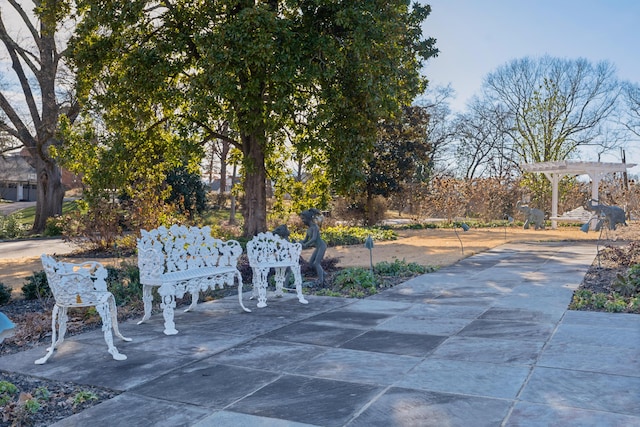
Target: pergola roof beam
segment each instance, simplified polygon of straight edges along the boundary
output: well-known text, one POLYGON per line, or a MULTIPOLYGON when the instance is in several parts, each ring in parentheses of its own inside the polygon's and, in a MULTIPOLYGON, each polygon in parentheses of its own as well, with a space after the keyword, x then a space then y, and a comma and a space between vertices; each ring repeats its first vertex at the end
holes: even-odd
MULTIPOLYGON (((608 173, 625 172, 627 168, 633 168, 637 164, 620 163, 594 162, 572 161, 560 161, 544 162, 525 164, 519 165, 523 171, 533 173, 543 173, 552 184, 552 218, 558 217, 558 184, 563 175, 579 175, 588 174, 592 182, 592 199, 599 200, 598 190, 600 178, 608 173)), ((552 219, 552 228, 557 229, 557 221, 552 219)))

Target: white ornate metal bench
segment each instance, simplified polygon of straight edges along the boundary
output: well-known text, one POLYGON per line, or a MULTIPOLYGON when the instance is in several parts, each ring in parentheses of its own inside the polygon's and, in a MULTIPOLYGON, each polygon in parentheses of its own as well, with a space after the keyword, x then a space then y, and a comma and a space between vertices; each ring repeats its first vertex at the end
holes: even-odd
POLYGON ((36 364, 44 364, 50 358, 54 351, 64 340, 68 318, 67 313, 68 308, 95 306, 102 320, 102 329, 109 352, 115 360, 123 360, 127 359, 126 355, 120 353, 114 345, 111 331, 112 329, 116 336, 125 341, 131 341, 130 337, 126 338, 119 332, 117 317, 117 310, 113 294, 108 291, 106 284, 107 270, 99 262, 87 262, 78 264, 59 262, 44 253, 41 258, 49 286, 55 299, 55 303, 52 313, 52 345, 48 348, 45 356, 35 361, 36 364))
POLYGON ((257 307, 261 308, 267 306, 266 302, 267 298, 266 291, 268 283, 268 275, 271 268, 275 270, 276 296, 282 296, 287 267, 292 271, 296 291, 299 302, 305 304, 309 303, 302 294, 302 281, 299 261, 302 249, 302 244, 290 242, 270 232, 264 232, 257 235, 247 243, 247 251, 249 262, 253 272, 253 294, 252 298, 257 297, 258 301, 257 307))
POLYGON ((242 277, 237 267, 238 259, 243 252, 239 242, 232 240, 225 241, 212 237, 210 227, 190 227, 174 225, 169 228, 162 226, 150 231, 141 230, 141 237, 137 240, 138 262, 140 273, 140 282, 143 286, 144 317, 138 324, 150 319, 153 299, 152 291, 154 287, 158 287, 164 319, 164 334, 169 335, 177 334, 174 321, 175 299, 183 297, 186 292, 190 293, 192 298, 190 306, 184 312, 191 311, 197 304, 200 291, 234 285, 234 279, 238 280, 238 299, 243 311, 250 312, 242 303, 242 277))

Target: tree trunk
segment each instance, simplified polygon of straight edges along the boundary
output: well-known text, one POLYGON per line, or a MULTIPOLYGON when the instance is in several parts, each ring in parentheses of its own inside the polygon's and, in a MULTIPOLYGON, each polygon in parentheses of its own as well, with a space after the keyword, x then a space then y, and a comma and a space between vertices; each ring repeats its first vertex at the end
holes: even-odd
POLYGON ((243 237, 251 237, 266 230, 266 180, 265 159, 264 146, 263 142, 264 138, 259 138, 256 134, 250 135, 242 135, 242 147, 244 158, 244 179, 243 186, 245 194, 244 202, 242 207, 244 216, 243 233, 243 237))
POLYGON ((62 215, 62 206, 65 192, 61 180, 61 171, 57 164, 51 160, 45 161, 39 158, 35 158, 35 165, 38 183, 37 188, 37 199, 35 217, 34 223, 31 230, 32 233, 41 233, 45 230, 47 218, 62 215))
MULTIPOLYGON (((229 225, 235 225, 236 223, 236 198, 234 194, 232 189, 230 197, 230 210, 229 225)), ((236 180, 236 170, 237 168, 235 163, 233 164, 232 173, 232 188, 234 184, 235 186, 236 180)))
POLYGON ((365 212, 365 225, 367 226, 371 226, 375 225, 374 205, 373 200, 374 202, 374 198, 371 192, 367 191, 366 197, 365 212))
POLYGON ((221 145, 220 158, 220 183, 219 194, 224 195, 227 190, 226 186, 227 174, 227 160, 228 154, 230 150, 230 145, 227 141, 222 141, 221 145))
MULTIPOLYGON (((220 185, 219 192, 220 196, 223 196, 227 190, 226 182, 227 176, 227 161, 231 145, 227 140, 222 139, 220 142, 220 149, 219 153, 220 161, 220 185)), ((229 124, 226 120, 220 127, 220 133, 225 136, 228 136, 229 132, 229 124)))

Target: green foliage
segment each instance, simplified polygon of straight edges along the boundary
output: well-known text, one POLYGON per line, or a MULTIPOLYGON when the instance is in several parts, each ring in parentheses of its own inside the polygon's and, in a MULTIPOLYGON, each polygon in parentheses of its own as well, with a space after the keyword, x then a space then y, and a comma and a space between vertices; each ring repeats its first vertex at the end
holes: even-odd
MULTIPOLYGON (((404 1, 330 2, 240 2, 227 0, 159 9, 132 6, 128 3, 81 0, 76 5, 83 19, 70 43, 72 66, 78 70, 78 92, 103 120, 106 136, 87 133, 81 138, 90 161, 101 159, 89 167, 91 188, 123 188, 123 183, 142 181, 146 174, 161 175, 173 167, 199 160, 202 142, 220 136, 217 123, 229 123, 229 133, 224 135, 243 152, 243 180, 245 199, 251 201, 251 207, 245 210, 245 236, 266 228, 266 202, 263 182, 277 171, 266 169, 266 162, 276 157, 287 139, 301 156, 309 156, 314 163, 325 170, 337 189, 346 193, 361 176, 362 159, 366 158, 374 141, 378 120, 395 114, 425 88, 427 82, 420 72, 424 61, 436 54, 435 40, 422 36, 422 24, 431 11, 430 7, 404 1)), ((147 185, 157 190, 161 181, 151 176, 147 185)), ((76 156, 85 156, 81 149, 75 150, 76 156)), ((317 197, 309 192, 304 198, 317 197)))
POLYGON ((627 271, 625 275, 618 274, 616 280, 612 285, 612 289, 620 294, 625 297, 630 297, 635 296, 640 293, 640 264, 637 264, 630 267, 627 271))
POLYGON ((405 106, 399 118, 393 117, 382 121, 378 126, 377 138, 373 146, 372 154, 363 169, 365 197, 366 201, 365 217, 367 226, 375 224, 379 218, 376 216, 374 200, 374 196, 381 196, 386 198, 409 189, 412 183, 420 182, 421 172, 429 162, 430 144, 427 139, 429 117, 425 108, 416 106, 405 106))
POLYGON ((581 310, 587 308, 591 303, 593 295, 593 292, 588 290, 580 289, 575 291, 573 296, 572 301, 569 306, 570 309, 575 310, 581 310))
POLYGON ((613 297, 605 302, 604 307, 607 312, 621 312, 625 311, 627 307, 627 303, 624 298, 622 298, 618 295, 614 293, 613 297))
POLYGON ((10 301, 11 297, 11 293, 13 289, 10 287, 1 282, 0 283, 0 305, 2 305, 6 304, 10 301))
MULTIPOLYGON (((374 241, 394 240, 397 238, 396 234, 392 229, 374 227, 370 228, 339 226, 327 227, 321 229, 321 238, 330 246, 364 244, 365 239, 370 235, 374 241)), ((291 232, 291 239, 298 241, 304 239, 304 234, 300 232, 291 232)))
POLYGON ((0 406, 4 406, 12 400, 12 396, 19 392, 18 388, 12 383, 7 381, 0 381, 0 406))
POLYGON ((168 173, 166 181, 171 187, 171 193, 168 198, 167 201, 178 206, 182 213, 188 212, 191 217, 196 213, 200 213, 206 208, 206 190, 199 173, 190 172, 183 166, 173 169, 168 173))
POLYGON ((129 263, 125 263, 119 268, 107 266, 108 275, 106 280, 108 289, 113 294, 117 304, 121 306, 141 303, 142 299, 142 286, 140 282, 139 270, 137 266, 129 263))
POLYGON ((337 291, 335 291, 331 289, 328 289, 324 288, 326 289, 321 289, 316 292, 316 295, 320 296, 337 297, 341 297, 344 295, 343 294, 337 291))
POLYGON ((608 295, 604 293, 594 293, 591 299, 591 303, 595 308, 600 309, 604 308, 608 300, 608 295))
POLYGON ((334 278, 334 288, 340 291, 343 295, 345 294, 350 297, 360 298, 377 293, 376 287, 378 283, 376 276, 372 274, 370 270, 359 267, 351 267, 339 271, 334 278))
MULTIPOLYGON (((291 174, 286 166, 287 162, 285 158, 277 162, 269 161, 267 165, 273 185, 274 192, 270 215, 271 222, 286 223, 289 217, 297 214, 311 207, 321 210, 328 210, 331 201, 330 184, 326 171, 317 165, 312 164, 309 160, 304 166, 306 174, 300 169, 297 174, 291 174)), ((281 152, 281 156, 286 155, 281 152)))
POLYGON ((52 237, 61 236, 64 230, 64 225, 67 220, 67 218, 63 216, 56 216, 47 218, 44 231, 43 230, 43 235, 48 237, 52 237))
POLYGON ((408 263, 404 260, 399 260, 397 259, 392 262, 385 261, 375 264, 374 269, 375 274, 386 276, 391 276, 402 277, 411 276, 428 273, 436 271, 437 268, 433 266, 425 266, 412 262, 408 263))
POLYGON ((21 289, 25 299, 28 300, 44 299, 52 297, 51 289, 49 287, 45 271, 40 271, 38 272, 34 272, 31 276, 27 278, 26 282, 21 289))
POLYGON ((603 310, 609 312, 621 312, 640 313, 640 294, 632 297, 623 296, 615 292, 610 295, 603 293, 595 293, 589 290, 583 289, 575 291, 569 307, 572 310, 603 310))
POLYGON ((89 391, 83 391, 85 390, 81 391, 80 391, 74 395, 73 400, 73 405, 76 406, 81 405, 86 402, 89 401, 94 400, 98 400, 98 396, 94 393, 89 391))
POLYGON ((41 405, 37 398, 31 398, 33 399, 28 399, 23 403, 24 407, 25 410, 29 413, 34 414, 40 410, 41 406, 41 405))
POLYGON ((33 394, 36 399, 43 400, 47 400, 49 399, 51 394, 49 390, 46 387, 43 386, 36 388, 33 394))
POLYGON ((21 222, 23 215, 21 212, 16 212, 7 216, 0 214, 0 239, 11 239, 24 236, 26 233, 27 229, 21 222))

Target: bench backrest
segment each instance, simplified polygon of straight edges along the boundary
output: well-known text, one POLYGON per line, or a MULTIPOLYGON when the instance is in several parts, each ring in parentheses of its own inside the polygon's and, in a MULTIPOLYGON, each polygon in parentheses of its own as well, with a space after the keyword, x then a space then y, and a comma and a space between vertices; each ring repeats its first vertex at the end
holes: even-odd
POLYGON ((298 264, 302 249, 302 245, 299 243, 290 242, 277 235, 270 232, 264 232, 257 235, 250 240, 247 244, 247 253, 250 265, 254 266, 281 265, 287 264, 292 265, 298 264))
POLYGON ((149 231, 141 230, 141 237, 137 239, 138 259, 142 283, 143 276, 157 277, 161 274, 203 267, 233 266, 237 267, 238 259, 242 253, 242 248, 238 242, 234 240, 223 241, 212 236, 210 227, 191 227, 174 225, 169 228, 162 226, 149 231))
POLYGON ((94 300, 96 297, 96 291, 101 292, 107 292, 106 278, 108 273, 106 269, 98 262, 87 262, 80 264, 67 263, 58 261, 46 254, 42 254, 41 257, 42 264, 46 275, 48 284, 56 301, 61 304, 68 305, 80 304, 84 301, 94 300))

